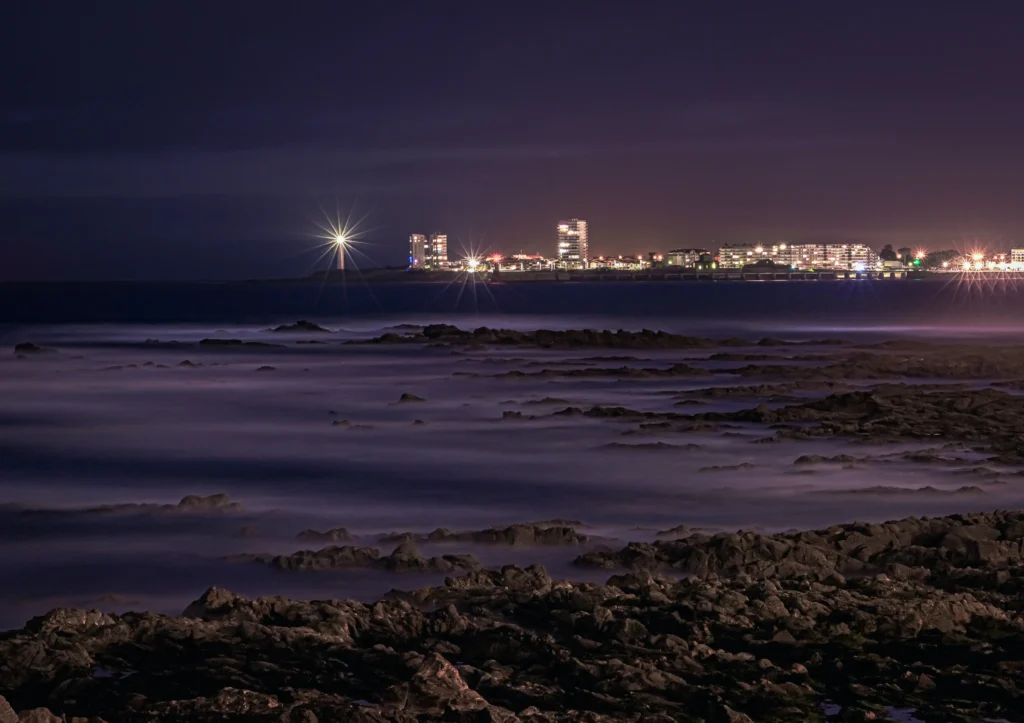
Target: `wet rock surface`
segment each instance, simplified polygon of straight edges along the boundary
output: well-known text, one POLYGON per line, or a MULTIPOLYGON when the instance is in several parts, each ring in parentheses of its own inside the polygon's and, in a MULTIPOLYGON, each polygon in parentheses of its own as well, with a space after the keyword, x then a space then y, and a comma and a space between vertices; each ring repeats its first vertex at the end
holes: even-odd
POLYGON ((720 533, 713 535, 697 533, 676 540, 660 540, 652 543, 632 542, 619 551, 591 551, 577 558, 575 564, 613 569, 618 568, 674 571, 697 576, 746 574, 760 577, 829 579, 836 575, 862 575, 886 572, 893 565, 926 568, 935 580, 956 577, 960 568, 1011 566, 1020 565, 1024 552, 1024 511, 1001 511, 993 513, 960 515, 937 518, 915 518, 879 524, 852 523, 814 531, 768 535, 751 532, 720 533))
POLYGON ((540 566, 480 570, 446 580, 444 586, 399 593, 372 604, 337 600, 299 601, 276 597, 252 600, 213 587, 176 618, 146 613, 109 614, 61 608, 0 636, 0 692, 21 715, 45 706, 49 715, 124 721, 486 721, 509 723, 778 721, 823 721, 826 702, 837 721, 886 720, 885 706, 914 709, 916 717, 930 721, 1024 720, 1024 621, 1022 617, 1024 512, 1000 512, 831 528, 785 535, 701 535, 627 548, 609 558, 618 563, 662 559, 695 574, 678 580, 642 571, 614 575, 604 584, 557 582, 540 566))
POLYGON ((591 540, 588 536, 579 532, 564 519, 531 524, 517 524, 502 528, 492 528, 476 531, 453 531, 446 528, 438 528, 425 535, 408 532, 402 533, 391 533, 380 538, 380 542, 399 542, 414 541, 434 543, 465 542, 485 544, 519 546, 542 545, 574 545, 583 544, 591 540))
POLYGON ((110 504, 81 509, 64 510, 60 509, 32 508, 21 510, 24 515, 43 515, 47 516, 120 514, 127 515, 170 514, 215 514, 236 512, 242 509, 241 503, 234 501, 225 492, 208 495, 187 495, 175 504, 125 503, 110 504))
POLYGON ((14 345, 14 354, 28 356, 33 355, 56 354, 58 350, 51 348, 41 346, 31 342, 24 342, 14 345))
POLYGON ((699 414, 693 418, 709 421, 734 421, 781 425, 796 424, 780 434, 792 437, 839 436, 868 436, 878 438, 940 438, 948 440, 1003 440, 1024 433, 1024 406, 1020 396, 993 389, 966 389, 955 387, 948 390, 930 391, 905 384, 893 384, 876 387, 870 390, 832 394, 822 399, 771 409, 763 405, 743 411, 699 414))
POLYGON ((247 341, 238 339, 210 338, 206 338, 199 341, 199 346, 205 348, 244 348, 249 349, 286 348, 282 345, 267 342, 255 341, 247 341))
MULTIPOLYGON (((588 408, 568 407, 554 414, 641 421, 640 430, 689 431, 708 425, 731 423, 767 426, 778 437, 788 439, 857 438, 863 441, 880 441, 938 439, 950 442, 985 442, 982 447, 1018 458, 1024 451, 1024 402, 1019 395, 992 388, 968 388, 957 385, 920 386, 911 384, 881 384, 868 389, 834 393, 776 407, 764 402, 743 410, 687 414, 672 412, 640 411, 624 407, 596 406, 588 408)), ((829 462, 825 457, 809 455, 800 464, 829 462)), ((847 458, 840 454, 830 460, 839 463, 847 458)), ((713 395, 718 393, 708 388, 698 393, 713 395)), ((722 392, 723 398, 732 396, 731 392, 722 392)))
POLYGON ((329 330, 313 322, 306 320, 299 320, 292 324, 280 325, 270 330, 276 332, 300 332, 323 333, 329 333, 329 330))
POLYGON ((460 345, 497 345, 563 349, 571 348, 656 349, 683 349, 749 346, 835 346, 848 344, 845 340, 827 339, 796 341, 766 338, 755 342, 741 339, 713 339, 644 329, 640 331, 576 329, 523 331, 482 327, 472 330, 465 330, 449 324, 432 324, 403 335, 390 332, 366 341, 354 342, 375 344, 402 343, 426 343, 460 345))
POLYGON ((351 541, 355 538, 347 529, 340 527, 324 531, 309 529, 304 530, 297 535, 297 539, 301 540, 312 541, 335 542, 341 541, 346 542, 351 541))
POLYGON ((404 540, 390 555, 382 556, 378 548, 362 546, 329 546, 316 550, 302 550, 286 555, 276 555, 264 553, 232 555, 226 559, 232 562, 252 562, 266 565, 277 570, 294 571, 321 571, 366 568, 396 572, 436 572, 445 573, 462 570, 477 570, 483 566, 473 555, 444 555, 427 558, 421 555, 413 540, 404 540))

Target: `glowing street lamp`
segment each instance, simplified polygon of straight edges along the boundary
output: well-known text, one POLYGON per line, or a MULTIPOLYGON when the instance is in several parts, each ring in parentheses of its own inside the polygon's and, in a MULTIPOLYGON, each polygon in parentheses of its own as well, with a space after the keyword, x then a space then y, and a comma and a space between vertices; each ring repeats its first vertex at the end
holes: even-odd
POLYGON ((338 265, 338 270, 344 271, 345 266, 345 249, 349 239, 343 234, 340 233, 335 236, 334 241, 337 247, 338 265))

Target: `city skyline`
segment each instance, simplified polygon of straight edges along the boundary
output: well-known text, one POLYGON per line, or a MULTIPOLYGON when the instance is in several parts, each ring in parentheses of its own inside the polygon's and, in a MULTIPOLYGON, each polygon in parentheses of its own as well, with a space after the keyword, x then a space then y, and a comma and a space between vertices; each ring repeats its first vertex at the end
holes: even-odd
POLYGON ((349 8, 315 0, 286 10, 180 3, 156 17, 146 5, 112 0, 94 7, 71 5, 54 14, 36 3, 10 3, 0 10, 2 59, 15 68, 0 97, 0 279, 258 278, 274 274, 298 276, 316 269, 315 226, 325 209, 367 218, 364 235, 379 266, 404 263, 409 232, 446 229, 452 248, 544 249, 551 223, 575 212, 597 229, 590 253, 609 254, 635 239, 631 252, 743 241, 858 241, 871 246, 1010 248, 1024 239, 1024 218, 1017 198, 1024 102, 1013 89, 1024 52, 1016 34, 1024 8, 997 5, 928 8, 872 2, 842 8, 802 2, 778 7, 750 1, 727 7, 599 2, 528 3, 509 9, 457 2, 438 7, 411 6, 396 14, 372 4, 349 8), (433 37, 437 52, 423 53, 417 38, 433 37), (564 27, 573 27, 573 51, 564 48, 564 27))

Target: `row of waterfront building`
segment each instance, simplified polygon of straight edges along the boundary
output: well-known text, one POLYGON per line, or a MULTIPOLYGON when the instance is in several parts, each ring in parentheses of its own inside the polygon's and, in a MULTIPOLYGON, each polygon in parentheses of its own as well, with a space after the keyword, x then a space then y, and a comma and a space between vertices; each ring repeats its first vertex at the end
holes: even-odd
MULTIPOLYGON (((520 253, 506 258, 497 254, 484 258, 448 259, 448 235, 437 233, 429 235, 413 234, 409 237, 409 269, 474 271, 492 267, 507 271, 606 269, 639 270, 653 266, 688 269, 738 269, 751 265, 784 267, 794 270, 808 270, 878 271, 887 265, 874 250, 862 243, 797 243, 755 244, 733 243, 710 248, 677 248, 664 253, 650 252, 645 256, 591 256, 589 252, 589 227, 586 220, 575 218, 558 222, 556 229, 556 254, 552 257, 520 253)), ((1010 258, 983 259, 980 255, 945 263, 947 270, 1024 268, 1024 250, 1014 249, 1010 258)))

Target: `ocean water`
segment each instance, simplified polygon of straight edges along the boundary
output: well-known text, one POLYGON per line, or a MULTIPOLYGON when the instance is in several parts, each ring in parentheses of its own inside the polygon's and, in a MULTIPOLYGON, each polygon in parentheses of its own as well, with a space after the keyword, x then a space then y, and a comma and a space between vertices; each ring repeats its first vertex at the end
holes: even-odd
MULTIPOLYGON (((557 328, 649 328, 708 335, 802 339, 957 338, 976 345, 1020 341, 1020 295, 1015 287, 957 290, 932 281, 842 284, 586 284, 444 287, 416 285, 341 288, 294 285, 0 286, 0 345, 31 341, 60 352, 18 360, 9 350, 0 354, 0 626, 11 627, 57 606, 178 612, 213 584, 247 594, 374 599, 392 589, 440 583, 442 575, 396 575, 363 570, 289 574, 222 559, 242 551, 284 553, 320 545, 295 540, 300 529, 345 527, 372 546, 380 533, 448 528, 466 530, 556 518, 579 520, 598 545, 653 538, 656 530, 683 524, 710 530, 773 530, 1023 505, 1024 495, 1015 484, 994 487, 982 495, 864 495, 854 490, 882 485, 949 490, 971 483, 953 469, 904 464, 805 473, 792 464, 800 454, 888 454, 928 447, 928 443, 876 446, 833 440, 760 444, 767 431, 741 425, 728 431, 637 436, 632 422, 549 415, 564 406, 617 405, 648 411, 724 411, 752 405, 730 400, 688 409, 674 408, 674 395, 689 389, 749 382, 728 373, 736 364, 702 362, 710 352, 436 348, 346 345, 404 324, 442 321, 466 327, 557 328), (638 379, 497 376, 506 371, 615 366, 665 367, 683 360, 712 370, 708 377, 638 379), (98 514, 91 507, 128 503, 173 504, 185 495, 223 492, 242 504, 242 510, 220 514, 166 514, 143 509, 98 514), (273 333, 269 326, 307 318, 331 329, 329 334, 273 333), (233 350, 197 347, 206 336, 282 344, 233 350), (622 449, 621 444, 658 441, 689 446, 676 450, 622 449), (538 420, 503 419, 504 411, 520 411, 538 420), (751 468, 710 472, 704 468, 743 463, 751 468), (601 361, 608 354, 634 356, 630 361, 601 361), (405 391, 427 401, 399 403, 405 391)), ((607 575, 570 566, 580 549, 434 545, 423 553, 472 552, 489 565, 541 562, 560 575, 603 580, 607 575)), ((834 353, 830 347, 801 347, 801 353, 834 353)))

